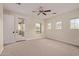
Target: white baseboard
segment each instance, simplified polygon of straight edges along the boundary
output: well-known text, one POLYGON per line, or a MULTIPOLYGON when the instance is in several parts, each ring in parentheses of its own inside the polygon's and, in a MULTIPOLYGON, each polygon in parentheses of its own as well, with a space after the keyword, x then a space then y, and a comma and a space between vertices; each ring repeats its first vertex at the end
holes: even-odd
POLYGON ((41 38, 29 38, 26 40, 34 40, 39 39, 43 39, 43 37, 39 37, 41 38))
POLYGON ((49 38, 47 36, 47 40, 48 39, 56 41, 63 43, 70 45, 77 47, 79 47, 79 45, 68 42, 60 40, 49 38))

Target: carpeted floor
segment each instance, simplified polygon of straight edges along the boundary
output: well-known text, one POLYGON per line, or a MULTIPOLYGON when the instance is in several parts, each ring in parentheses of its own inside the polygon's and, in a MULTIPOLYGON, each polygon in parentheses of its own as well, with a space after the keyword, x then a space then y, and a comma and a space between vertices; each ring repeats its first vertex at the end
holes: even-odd
POLYGON ((69 45, 59 42, 47 39, 38 39, 36 40, 31 40, 27 41, 19 42, 5 46, 4 50, 2 54, 2 56, 70 56, 75 55, 73 56, 77 55, 75 56, 79 55, 79 48, 74 46, 69 45))

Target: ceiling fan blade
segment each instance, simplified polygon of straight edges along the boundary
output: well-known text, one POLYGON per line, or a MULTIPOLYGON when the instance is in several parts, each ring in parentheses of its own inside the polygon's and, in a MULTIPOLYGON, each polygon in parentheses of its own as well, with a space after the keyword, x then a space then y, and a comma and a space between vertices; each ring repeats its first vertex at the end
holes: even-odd
POLYGON ((16 3, 17 5, 21 5, 21 3, 16 3))
POLYGON ((57 13, 53 13, 51 14, 55 14, 57 13))
POLYGON ((46 10, 43 12, 51 12, 51 10, 46 10))
POLYGON ((39 15, 40 15, 40 13, 36 14, 39 15))
POLYGON ((34 12, 40 12, 38 11, 31 11, 34 12))
POLYGON ((46 13, 42 13, 45 15, 46 15, 46 13))

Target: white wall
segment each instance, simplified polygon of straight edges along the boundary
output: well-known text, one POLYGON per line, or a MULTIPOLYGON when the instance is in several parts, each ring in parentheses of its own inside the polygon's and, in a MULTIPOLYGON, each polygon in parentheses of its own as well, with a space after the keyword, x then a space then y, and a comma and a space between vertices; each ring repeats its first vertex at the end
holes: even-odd
POLYGON ((4 36, 3 39, 8 39, 3 41, 5 42, 3 43, 15 42, 13 31, 14 31, 14 16, 12 15, 5 15, 7 14, 3 15, 3 33, 4 31, 3 36, 4 36))
POLYGON ((62 14, 55 17, 52 17, 44 22, 46 23, 45 27, 46 28, 45 32, 46 35, 44 35, 48 38, 57 40, 69 43, 77 45, 79 45, 79 30, 71 30, 70 27, 70 23, 69 23, 72 18, 76 18, 79 17, 79 9, 75 9, 75 10, 70 11, 62 14), (55 25, 57 21, 62 21, 63 23, 63 29, 61 30, 57 30, 55 29, 55 25), (46 27, 48 22, 51 22, 52 24, 52 30, 50 31, 47 30, 47 27, 46 27))
MULTIPOLYGON (((43 29, 44 25, 44 21, 41 19, 34 17, 29 17, 25 15, 13 12, 12 11, 4 10, 4 16, 5 14, 12 15, 16 18, 17 17, 23 17, 25 20, 25 35, 24 39, 26 40, 30 40, 39 38, 43 38, 44 37, 43 33, 44 35, 43 29), (42 23, 42 33, 41 34, 37 34, 35 31, 35 23, 38 23, 36 22, 42 23)), ((7 41, 8 41, 9 44, 9 42, 8 39, 4 39, 6 45, 7 41)), ((5 28, 4 31, 6 30, 5 28)), ((16 22, 16 19, 15 20, 16 22)), ((4 21, 5 23, 5 20, 4 21)), ((4 34, 5 34, 5 33, 4 32, 4 34)), ((5 37, 5 36, 4 35, 4 37, 5 37)), ((14 38, 14 40, 15 40, 15 39, 14 38)))
POLYGON ((3 49, 3 7, 1 3, 0 6, 0 55, 3 49))

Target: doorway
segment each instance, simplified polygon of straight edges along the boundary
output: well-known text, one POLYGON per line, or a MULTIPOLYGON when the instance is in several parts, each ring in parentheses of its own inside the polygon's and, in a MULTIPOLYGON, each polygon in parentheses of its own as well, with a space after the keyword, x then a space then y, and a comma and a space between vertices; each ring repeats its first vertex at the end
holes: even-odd
POLYGON ((19 42, 24 40, 25 32, 24 34, 25 29, 25 25, 24 18, 18 17, 16 17, 13 15, 4 14, 3 18, 4 16, 3 20, 4 18, 4 26, 3 24, 4 30, 4 45, 6 45, 11 44, 15 42, 19 42))

